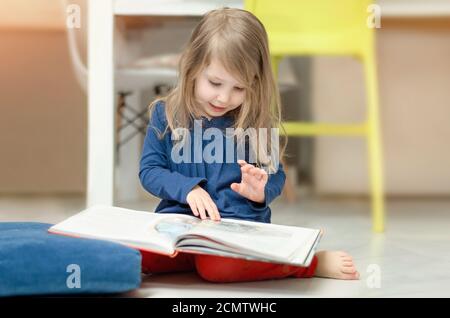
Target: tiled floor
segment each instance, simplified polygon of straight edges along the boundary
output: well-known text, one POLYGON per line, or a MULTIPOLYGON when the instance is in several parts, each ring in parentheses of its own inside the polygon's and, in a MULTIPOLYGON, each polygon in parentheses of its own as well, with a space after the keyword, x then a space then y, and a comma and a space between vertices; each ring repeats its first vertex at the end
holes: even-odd
MULTIPOLYGON (((133 292, 121 295, 127 297, 379 297, 450 297, 450 199, 414 199, 390 200, 387 204, 388 214, 386 232, 382 234, 372 234, 368 202, 354 199, 326 200, 305 196, 299 203, 290 205, 279 199, 272 205, 273 223, 323 228, 325 233, 319 249, 334 249, 345 250, 352 254, 361 275, 360 281, 342 281, 327 279, 293 279, 248 283, 222 284, 212 284, 204 282, 193 273, 144 276, 141 288, 133 292)), ((56 223, 84 208, 84 198, 76 196, 43 197, 35 196, 2 196, 0 200, 0 221, 34 221, 56 223)), ((124 207, 152 211, 158 201, 150 200, 139 202, 124 202, 116 204, 124 207)))

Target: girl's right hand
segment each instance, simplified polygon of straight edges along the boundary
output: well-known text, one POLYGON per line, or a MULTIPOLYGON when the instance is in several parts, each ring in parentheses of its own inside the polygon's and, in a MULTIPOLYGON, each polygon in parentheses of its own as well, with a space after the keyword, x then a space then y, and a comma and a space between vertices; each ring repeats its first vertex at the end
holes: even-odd
POLYGON ((216 205, 210 196, 208 192, 207 192, 197 184, 187 195, 186 199, 192 211, 195 216, 200 216, 201 219, 207 219, 206 212, 213 221, 220 221, 220 215, 216 205))

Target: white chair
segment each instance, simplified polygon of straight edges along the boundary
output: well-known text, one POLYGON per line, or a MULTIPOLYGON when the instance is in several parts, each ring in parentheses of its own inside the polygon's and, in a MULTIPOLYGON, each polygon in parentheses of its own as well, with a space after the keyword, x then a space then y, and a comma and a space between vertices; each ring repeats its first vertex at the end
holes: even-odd
MULTIPOLYGON (((180 54, 167 54, 140 58, 129 63, 125 66, 118 67, 115 71, 115 92, 140 91, 154 87, 159 84, 175 84, 178 75, 177 70, 177 62, 180 54)), ((78 83, 85 93, 87 92, 87 83, 88 75, 87 68, 81 57, 81 51, 77 39, 76 31, 79 30, 82 32, 82 39, 86 40, 86 30, 82 26, 80 29, 72 28, 66 28, 69 51, 74 72, 78 83)), ((62 0, 64 14, 68 5, 75 3, 72 1, 62 0)))
MULTIPOLYGON (((116 164, 123 163, 127 171, 117 170, 116 188, 120 183, 120 189, 117 193, 118 200, 132 200, 138 198, 140 186, 137 173, 141 145, 142 139, 130 141, 133 137, 145 132, 147 114, 145 105, 137 105, 141 107, 129 107, 131 99, 135 105, 140 103, 140 93, 150 89, 154 90, 161 86, 174 87, 178 77, 177 66, 179 55, 178 53, 139 58, 117 67, 114 72, 114 82, 117 99, 116 150, 116 164), (132 98, 126 97, 132 93, 132 98), (120 136, 129 134, 123 138, 120 136)), ((77 34, 83 42, 87 39, 87 28, 83 24, 80 29, 66 27, 67 41, 71 62, 76 79, 83 92, 87 94, 88 72, 87 67, 82 58, 81 47, 77 38, 77 34)), ((78 4, 85 12, 86 0, 71 1, 61 0, 64 16, 67 16, 67 9, 69 5, 78 4)), ((121 36, 121 32, 116 32, 116 44, 123 44, 120 48, 120 54, 126 54, 126 43, 121 36)), ((83 11, 81 16, 87 16, 83 11)))

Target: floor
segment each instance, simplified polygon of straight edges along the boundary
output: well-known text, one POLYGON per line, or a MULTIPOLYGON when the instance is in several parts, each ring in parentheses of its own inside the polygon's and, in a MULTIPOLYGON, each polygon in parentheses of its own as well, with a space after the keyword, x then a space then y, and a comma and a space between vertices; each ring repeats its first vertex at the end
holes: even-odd
MULTIPOLYGON (((135 291, 121 295, 125 297, 266 297, 450 297, 450 199, 403 199, 389 200, 386 205, 388 210, 386 232, 382 234, 372 234, 368 202, 362 199, 327 199, 304 195, 299 203, 293 204, 286 203, 280 198, 272 204, 273 223, 321 228, 326 231, 319 249, 344 250, 352 254, 361 275, 360 281, 342 281, 318 278, 306 279, 288 279, 248 283, 220 284, 211 284, 203 281, 193 273, 172 274, 143 276, 141 288, 135 291)), ((0 221, 34 221, 56 223, 83 209, 85 204, 83 196, 0 196, 0 221)), ((152 211, 158 202, 153 199, 132 202, 122 202, 116 204, 124 207, 152 211)))

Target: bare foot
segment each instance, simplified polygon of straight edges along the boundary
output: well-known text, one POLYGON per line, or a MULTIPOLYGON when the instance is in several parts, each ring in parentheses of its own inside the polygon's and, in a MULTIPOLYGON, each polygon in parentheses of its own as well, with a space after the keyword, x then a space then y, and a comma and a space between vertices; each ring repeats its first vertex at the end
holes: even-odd
POLYGON ((318 264, 314 276, 321 277, 331 278, 336 279, 351 280, 355 280, 359 279, 359 274, 354 265, 352 258, 348 253, 340 251, 320 251, 316 253, 318 260, 318 264))

